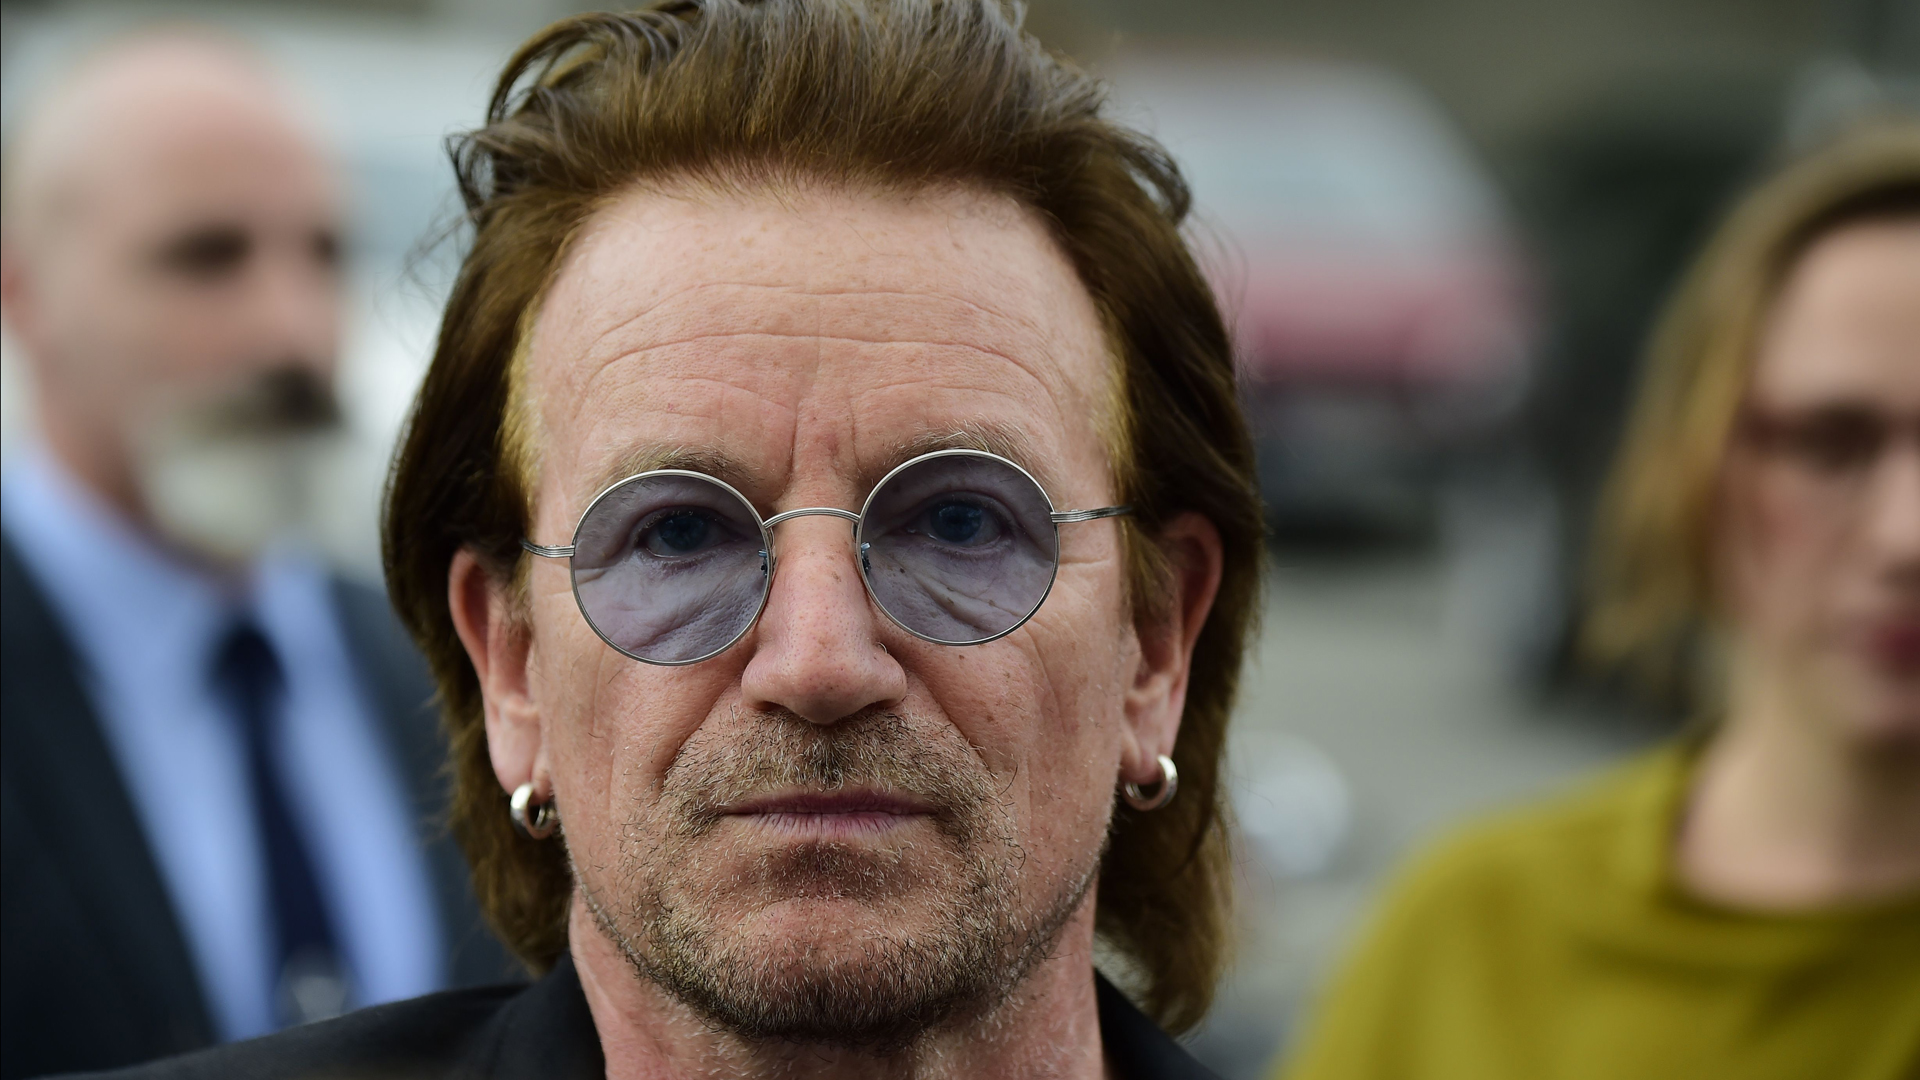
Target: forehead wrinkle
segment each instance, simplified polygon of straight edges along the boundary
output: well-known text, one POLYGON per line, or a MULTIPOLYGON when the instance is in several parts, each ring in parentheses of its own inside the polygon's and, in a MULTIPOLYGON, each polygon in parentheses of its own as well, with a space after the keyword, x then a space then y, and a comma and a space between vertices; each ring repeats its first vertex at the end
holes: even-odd
MULTIPOLYGON (((695 400, 704 402, 711 407, 703 409, 666 408, 656 400, 650 408, 653 413, 670 416, 694 416, 711 418, 724 411, 728 395, 745 394, 762 401, 768 400, 765 395, 721 377, 688 374, 673 376, 676 389, 712 388, 707 396, 687 395, 695 400)), ((631 383, 617 383, 601 396, 596 396, 596 385, 604 379, 619 377, 615 370, 625 362, 643 359, 644 352, 614 357, 596 367, 575 383, 571 383, 566 399, 573 422, 569 425, 578 428, 594 423, 605 423, 608 417, 591 418, 583 415, 587 406, 619 391, 633 389, 631 383)))
POLYGON ((733 289, 769 292, 811 298, 852 297, 899 297, 932 300, 947 304, 1045 336, 1050 336, 1042 326, 1025 317, 1001 311, 950 292, 873 287, 824 288, 794 283, 719 280, 683 284, 656 298, 645 307, 596 333, 597 340, 618 332, 676 302, 691 299, 695 294, 714 289, 733 289))
MULTIPOLYGON (((1023 363, 1018 357, 964 342, 898 341, 872 341, 844 338, 825 338, 813 335, 725 334, 697 337, 635 349, 599 362, 577 385, 579 390, 567 396, 579 405, 595 399, 595 386, 605 379, 619 377, 618 369, 631 362, 643 363, 662 350, 696 346, 701 342, 763 339, 782 341, 813 341, 822 344, 830 340, 851 344, 896 348, 952 349, 1004 362, 1052 399, 1055 389, 1032 364, 1023 363)), ((764 395, 720 376, 683 374, 670 376, 680 389, 711 385, 724 395, 738 391, 786 408, 804 404, 809 398, 813 377, 827 361, 823 353, 818 353, 810 371, 785 364, 775 368, 777 374, 806 379, 809 385, 796 393, 796 402, 774 403, 764 395)), ((990 392, 1011 396, 1011 391, 962 382, 922 381, 915 384, 926 389, 944 389, 968 393, 990 392)), ((901 383, 856 388, 861 394, 897 389, 901 383)))
POLYGON ((880 345, 918 345, 959 348, 991 355, 1025 367, 1018 357, 974 342, 913 337, 909 338, 867 337, 819 332, 784 332, 759 330, 755 331, 718 331, 630 347, 606 362, 611 363, 617 360, 666 348, 709 340, 722 340, 764 338, 779 340, 802 340, 880 345))
MULTIPOLYGON (((1089 338, 1052 306, 1036 304, 1032 288, 1008 288, 1006 280, 976 266, 953 286, 967 295, 941 288, 918 291, 893 280, 878 280, 872 289, 842 282, 864 274, 879 278, 886 265, 821 267, 801 241, 797 256, 769 269, 793 277, 778 282, 744 280, 770 271, 720 244, 726 230, 691 254, 703 269, 717 270, 726 280, 633 280, 641 295, 624 288, 635 245, 617 235, 643 223, 620 214, 611 216, 616 232, 593 250, 578 248, 570 269, 573 285, 550 311, 573 324, 553 325, 556 341, 578 358, 572 372, 556 376, 575 389, 565 396, 583 400, 622 378, 608 369, 631 362, 705 370, 704 382, 725 391, 717 402, 684 374, 674 374, 676 404, 678 413, 689 418, 722 418, 745 406, 738 393, 751 394, 760 415, 784 427, 798 412, 821 418, 830 415, 816 397, 828 366, 871 362, 863 348, 917 347, 926 351, 965 350, 949 357, 957 371, 940 384, 920 383, 933 392, 982 392, 1031 399, 1018 389, 1023 384, 1039 390, 1061 423, 1084 406, 1101 407, 1107 396, 1076 378, 1084 361, 1092 360, 1098 384, 1112 363, 1109 340, 1096 325, 1089 338), (613 317, 597 329, 584 318, 597 310, 613 317), (633 348, 620 338, 670 337, 633 348), (994 376, 1000 371, 1020 371, 1026 380, 994 376), (729 292, 741 297, 736 311, 725 302, 729 292), (812 339, 812 366, 800 350, 812 339), (824 334, 821 329, 848 326, 846 334, 824 334), (713 333, 688 333, 703 324, 717 328, 713 333), (608 309, 643 304, 618 315, 608 309)), ((1046 462, 1024 448, 1012 456, 1050 487, 1046 462)), ((857 471, 872 456, 849 452, 862 441, 857 438, 835 470, 844 476, 857 471)), ((855 408, 847 419, 853 433, 889 416, 855 408)), ((887 393, 888 385, 861 386, 858 378, 849 388, 855 396, 887 393)), ((897 262, 918 266, 927 260, 904 253, 897 262)), ((775 254, 795 252, 794 243, 783 243, 775 254)), ((872 238, 861 228, 858 241, 872 247, 872 238)), ((1069 267, 1066 280, 1080 285, 1069 267)), ((945 420, 931 420, 936 432, 945 420)), ((888 455, 903 461, 910 453, 888 455)))
MULTIPOLYGON (((673 318, 678 303, 713 289, 741 289, 812 298, 851 297, 904 297, 925 299, 980 316, 953 329, 964 330, 983 321, 999 324, 998 330, 1011 336, 1029 338, 1035 351, 1049 354, 1064 346, 1054 328, 1018 314, 1007 313, 948 292, 874 288, 816 288, 802 285, 723 281, 682 285, 633 313, 597 331, 576 350, 582 359, 591 359, 609 345, 608 341, 651 317, 683 324, 688 320, 673 318)), ((822 331, 830 313, 817 305, 811 305, 811 327, 804 332, 769 329, 720 329, 691 333, 683 337, 619 345, 622 354, 703 339, 738 336, 809 337, 872 344, 902 343, 949 344, 982 349, 1026 366, 1022 360, 980 342, 907 335, 894 337, 848 333, 830 334, 822 331)), ((745 319, 802 318, 801 312, 743 312, 745 319)), ((919 324, 959 322, 946 314, 922 314, 919 324)), ((885 319, 861 319, 869 323, 899 322, 900 312, 890 311, 885 319)), ((699 315, 711 316, 715 308, 708 304, 695 309, 699 315)))
MULTIPOLYGON (((599 360, 595 355, 618 330, 613 328, 599 336, 579 353, 581 361, 587 363, 597 362, 601 371, 620 361, 660 350, 709 342, 764 339, 771 341, 814 341, 820 348, 820 355, 824 356, 824 347, 831 343, 856 345, 907 346, 962 349, 1003 360, 1019 368, 1044 386, 1043 365, 1037 359, 1019 355, 1026 349, 999 347, 982 341, 924 336, 869 336, 850 333, 828 333, 822 329, 816 312, 815 327, 805 331, 785 331, 764 329, 730 330, 719 329, 623 346, 618 352, 599 360)), ((1044 357, 1054 352, 1046 346, 1044 334, 1035 334, 1044 340, 1032 342, 1033 351, 1044 357)))
MULTIPOLYGON (((606 339, 622 332, 677 300, 709 289, 722 288, 755 288, 785 291, 783 286, 761 284, 749 282, 711 281, 681 284, 612 324, 595 331, 591 339, 584 343, 579 352, 582 359, 589 359, 606 339)), ((586 298, 577 298, 574 303, 579 303, 586 298)))
MULTIPOLYGON (((880 457, 855 453, 853 479, 858 490, 866 492, 895 467, 916 456, 945 449, 975 449, 1007 458, 1031 472, 1052 497, 1059 497, 1058 472, 1052 458, 1026 430, 1004 421, 979 417, 952 422, 936 421, 928 429, 903 439, 888 439, 880 457)), ((663 468, 680 468, 710 473, 752 496, 772 497, 775 484, 765 470, 748 462, 751 456, 714 445, 646 444, 619 452, 591 473, 591 484, 579 493, 583 500, 632 475, 663 468)), ((910 385, 920 393, 944 390, 966 395, 989 394, 1001 398, 1025 399, 1016 389, 984 387, 963 382, 919 382, 910 385)), ((676 376, 680 387, 713 386, 723 393, 743 393, 765 402, 766 396, 718 377, 676 376)), ((590 375, 580 394, 568 395, 575 403, 596 400, 592 385, 632 355, 613 359, 590 375)), ((853 408, 848 416, 854 427, 852 445, 859 448, 865 441, 860 424, 866 413, 886 410, 853 408)), ((674 414, 706 416, 725 411, 718 397, 693 397, 711 402, 713 408, 694 411, 674 410, 674 414)), ((1048 386, 1026 367, 1013 362, 1012 367, 1051 400, 1048 386)), ((861 396, 904 389, 903 383, 864 388, 861 396)), ((1053 422, 1064 423, 1056 408, 1053 422)), ((1005 360, 1000 354, 971 350, 1005 360)))
MULTIPOLYGON (((1044 358, 1083 351, 1061 337, 1058 326, 1036 326, 1031 320, 1001 314, 988 307, 948 294, 889 290, 884 295, 929 296, 990 317, 1024 340, 1004 348, 980 341, 928 337, 886 337, 855 334, 824 334, 819 331, 826 312, 814 307, 811 331, 790 333, 767 330, 717 331, 646 343, 599 359, 610 339, 650 314, 658 314, 664 302, 656 302, 643 311, 595 334, 577 355, 594 371, 577 384, 588 394, 604 373, 617 364, 663 349, 696 347, 705 342, 763 339, 770 342, 814 340, 817 354, 824 358, 830 342, 884 347, 895 346, 961 349, 1001 361, 1020 371, 1052 397, 1078 397, 1066 375, 1067 363, 1047 363, 1044 358)), ((790 285, 751 285, 757 289, 816 296, 860 293, 882 295, 872 290, 812 290, 790 285)), ((673 295, 684 297, 706 290, 716 283, 682 286, 673 295)), ((1103 336, 1094 346, 1100 360, 1110 361, 1103 336)), ((790 373, 811 383, 802 370, 790 373)))
MULTIPOLYGON (((655 349, 730 338, 813 339, 860 344, 915 344, 973 349, 1005 359, 1037 375, 1036 365, 1017 354, 1030 350, 1043 356, 1067 349, 1054 329, 1023 317, 1003 313, 950 293, 860 289, 810 289, 803 286, 723 282, 689 284, 604 328, 596 330, 588 340, 569 350, 583 362, 609 364, 627 356, 655 349), (951 324, 957 320, 924 316, 914 321, 921 326, 895 335, 824 332, 829 313, 816 304, 808 311, 752 312, 743 308, 743 318, 761 321, 780 319, 806 320, 810 325, 804 330, 717 327, 709 330, 691 330, 683 336, 633 343, 609 341, 651 316, 686 329, 687 320, 662 311, 674 302, 713 288, 746 288, 806 297, 857 296, 924 297, 977 314, 1001 326, 997 329, 1018 340, 999 347, 987 342, 966 339, 964 331, 978 322, 950 328, 962 331, 962 337, 932 336, 919 329, 930 324, 951 324)), ((888 311, 885 318, 857 320, 869 325, 899 322, 900 311, 888 311)), ((712 316, 712 305, 696 308, 697 315, 712 316)), ((575 307, 589 298, 575 298, 575 307)), ((545 316, 536 325, 542 323, 551 324, 545 316)))
MULTIPOLYGON (((848 230, 861 247, 882 257, 854 263, 948 264, 957 254, 962 286, 984 286, 987 293, 1008 293, 1003 279, 990 272, 978 273, 976 245, 955 243, 955 252, 924 250, 922 238, 904 237, 909 245, 883 251, 870 234, 871 227, 889 235, 922 199, 874 199, 867 193, 824 190, 826 217, 808 229, 774 228, 763 220, 767 195, 783 195, 756 186, 748 191, 715 191, 702 183, 677 183, 638 186, 600 209, 564 277, 600 279, 607 265, 626 261, 633 251, 633 231, 664 240, 671 234, 686 234, 693 259, 703 273, 729 275, 726 281, 653 280, 645 283, 658 299, 596 336, 611 333, 673 301, 728 287, 823 297, 857 294, 926 297, 1014 324, 1049 341, 1058 338, 1054 311, 1006 312, 946 290, 924 292, 897 288, 895 279, 874 272, 874 287, 814 285, 822 256, 850 275, 827 239, 834 231, 848 230), (769 269, 759 250, 743 251, 731 217, 736 205, 760 226, 749 230, 748 240, 773 239, 776 251, 796 254, 769 269), (795 274, 809 283, 740 281, 729 274, 795 274), (701 211, 693 221, 666 211, 660 203, 686 204, 701 211), (886 220, 868 222, 861 212, 878 207, 886 220)), ((961 223, 992 222, 990 231, 1024 233, 1039 243, 1041 259, 1080 285, 1041 216, 1014 200, 961 187, 951 190, 939 188, 927 194, 962 197, 959 203, 943 196, 925 204, 933 210, 947 210, 939 225, 950 237, 963 235, 961 223)), ((791 218, 797 206, 777 196, 778 218, 791 218)), ((1008 296, 984 298, 1030 301, 1030 291, 1015 289, 1008 296)), ((977 230, 966 228, 963 234, 971 239, 977 230)))

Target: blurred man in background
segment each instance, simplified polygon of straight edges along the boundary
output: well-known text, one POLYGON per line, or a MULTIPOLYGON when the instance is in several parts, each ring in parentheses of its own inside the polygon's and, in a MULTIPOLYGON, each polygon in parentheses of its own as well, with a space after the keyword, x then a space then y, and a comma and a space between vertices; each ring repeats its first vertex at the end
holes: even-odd
POLYGON ((282 88, 244 48, 186 31, 127 40, 92 57, 42 102, 8 150, 0 286, 6 320, 36 384, 39 440, 8 463, 3 493, 4 733, 4 1015, 0 1015, 0 1074, 11 1076, 137 1061, 464 982, 501 980, 504 958, 480 927, 458 855, 433 834, 440 748, 426 672, 379 593, 342 582, 293 544, 343 420, 332 388, 339 321, 339 193, 333 172, 282 88))
POLYGON ((1848 137, 1765 184, 1732 215, 1686 282, 1654 343, 1643 393, 1602 514, 1589 644, 1595 654, 1664 681, 1683 667, 1714 707, 1692 735, 1642 757, 1576 794, 1471 830, 1425 860, 1395 891, 1355 960, 1335 986, 1293 1073, 1294 1080, 1565 1080, 1614 1078, 1904 1080, 1920 1074, 1920 125, 1900 121, 1848 137))

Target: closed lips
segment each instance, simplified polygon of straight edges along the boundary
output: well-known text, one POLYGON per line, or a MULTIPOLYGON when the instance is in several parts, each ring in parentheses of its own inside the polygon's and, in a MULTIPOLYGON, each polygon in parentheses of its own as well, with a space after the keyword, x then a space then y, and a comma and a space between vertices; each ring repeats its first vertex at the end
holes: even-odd
POLYGON ((727 807, 721 813, 734 816, 763 816, 784 815, 801 816, 864 815, 911 816, 931 813, 933 808, 922 801, 900 794, 853 790, 828 792, 790 793, 764 797, 727 807))
POLYGON ((1904 673, 1920 670, 1920 620, 1898 618, 1878 621, 1868 629, 1867 642, 1872 655, 1883 666, 1904 673))

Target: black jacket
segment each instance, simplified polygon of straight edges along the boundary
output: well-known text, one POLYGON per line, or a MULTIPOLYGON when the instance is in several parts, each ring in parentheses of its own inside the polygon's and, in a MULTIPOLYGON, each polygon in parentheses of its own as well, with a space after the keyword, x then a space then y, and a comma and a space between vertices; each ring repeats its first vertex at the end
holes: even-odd
MULTIPOLYGON (((387 1080, 604 1080, 606 1069, 597 1033, 571 959, 564 957, 551 973, 531 986, 453 991, 363 1010, 338 1019, 112 1074, 112 1080, 213 1080, 240 1076, 256 1080, 343 1080, 366 1077, 387 1080)), ((1096 976, 1101 1034, 1108 1060, 1120 1080, 1214 1080, 1213 1076, 1167 1036, 1105 980, 1096 976)))
MULTIPOLYGON (((189 949, 135 811, 81 682, 78 659, 53 611, 10 545, 0 541, 0 1080, 66 1070, 115 1067, 207 1046, 214 1041, 214 1029, 189 949)), ((435 822, 443 812, 442 768, 447 757, 430 700, 434 689, 424 666, 381 593, 340 582, 334 590, 342 624, 367 696, 385 725, 398 773, 406 779, 427 853, 456 986, 498 983, 515 969, 483 924, 468 889, 464 859, 435 822)))

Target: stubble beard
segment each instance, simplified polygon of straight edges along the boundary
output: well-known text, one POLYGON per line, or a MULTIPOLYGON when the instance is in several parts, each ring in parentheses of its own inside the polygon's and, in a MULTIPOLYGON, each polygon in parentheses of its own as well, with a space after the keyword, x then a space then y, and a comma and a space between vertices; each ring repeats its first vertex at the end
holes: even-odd
POLYGON ((599 928, 637 972, 714 1026, 744 1041, 809 1044, 881 1054, 905 1051, 930 1033, 992 1015, 1049 951, 1090 890, 1099 866, 1099 851, 1050 881, 1027 874, 1013 812, 985 767, 953 727, 872 711, 823 729, 797 717, 755 716, 718 735, 690 739, 662 781, 660 800, 624 823, 615 873, 599 887, 575 866, 574 879, 599 928), (861 786, 908 793, 933 806, 934 846, 826 842, 715 850, 724 806, 782 789, 830 790, 861 786), (769 906, 785 902, 849 904, 849 926, 826 926, 811 940, 771 939, 745 928, 769 906), (1047 895, 1022 897, 1027 883, 1039 884, 1047 895))

